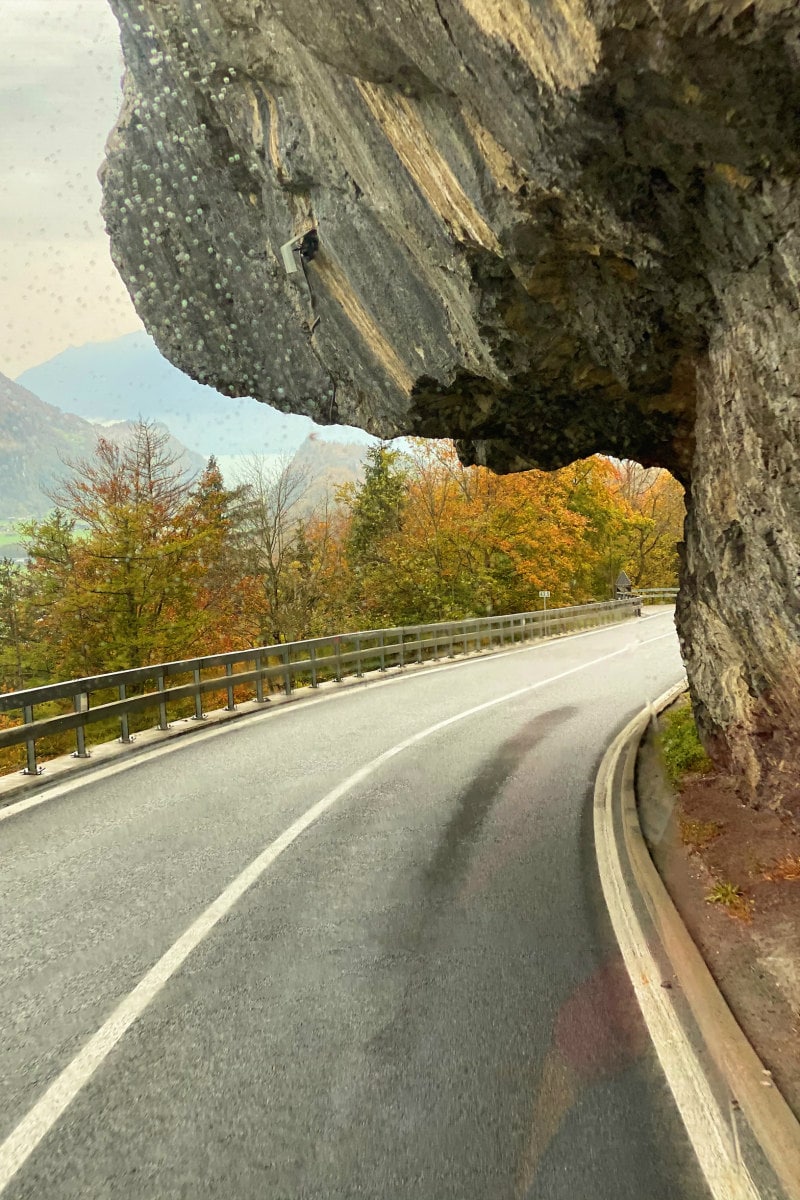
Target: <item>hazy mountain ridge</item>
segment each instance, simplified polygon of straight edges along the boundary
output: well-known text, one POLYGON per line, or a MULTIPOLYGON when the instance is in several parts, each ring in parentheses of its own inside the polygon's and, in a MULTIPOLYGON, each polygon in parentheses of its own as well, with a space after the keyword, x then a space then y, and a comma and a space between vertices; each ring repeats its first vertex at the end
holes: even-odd
MULTIPOLYGON (((69 463, 93 455, 99 435, 120 445, 128 439, 132 429, 132 422, 124 421, 109 424, 93 424, 42 400, 32 392, 0 373, 0 521, 5 523, 43 516, 55 506, 47 493, 69 474, 69 463)), ((178 457, 184 472, 192 474, 204 468, 205 458, 189 450, 171 435, 168 448, 178 457)))
POLYGON ((316 433, 312 433, 301 445, 291 460, 291 466, 306 476, 308 486, 301 502, 302 510, 308 511, 321 506, 328 500, 332 504, 335 500, 337 489, 346 483, 359 483, 363 477, 365 456, 369 446, 362 444, 323 441, 316 433))
MULTIPOLYGON (((147 333, 137 332, 115 340, 72 347, 53 358, 24 372, 16 381, 46 401, 87 420, 117 420, 156 419, 167 425, 174 436, 192 450, 205 456, 238 456, 252 453, 292 455, 316 427, 309 418, 284 413, 251 399, 230 398, 189 378, 164 359, 147 333)), ((360 430, 335 425, 319 432, 326 441, 335 439, 368 445, 375 440, 360 430)))
POLYGON ((67 471, 64 460, 84 457, 91 454, 96 443, 98 431, 86 421, 44 402, 27 389, 0 373, 0 519, 5 521, 42 516, 54 506, 46 494, 67 471))

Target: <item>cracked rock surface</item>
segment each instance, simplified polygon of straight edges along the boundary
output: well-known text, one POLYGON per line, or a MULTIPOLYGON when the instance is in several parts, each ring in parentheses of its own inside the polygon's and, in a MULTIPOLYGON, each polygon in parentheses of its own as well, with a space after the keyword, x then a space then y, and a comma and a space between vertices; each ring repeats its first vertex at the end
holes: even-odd
POLYGON ((768 796, 799 812, 798 759, 800 518, 798 368, 800 13, 791 0, 114 0, 127 64, 123 108, 104 166, 105 214, 116 262, 145 323, 165 355, 188 373, 230 395, 249 395, 320 421, 358 424, 384 437, 404 433, 456 437, 462 457, 503 471, 558 466, 595 451, 666 466, 690 489, 679 628, 697 710, 720 760, 734 763, 755 796, 768 796), (318 253, 287 275, 280 247, 313 228, 319 235, 318 253))

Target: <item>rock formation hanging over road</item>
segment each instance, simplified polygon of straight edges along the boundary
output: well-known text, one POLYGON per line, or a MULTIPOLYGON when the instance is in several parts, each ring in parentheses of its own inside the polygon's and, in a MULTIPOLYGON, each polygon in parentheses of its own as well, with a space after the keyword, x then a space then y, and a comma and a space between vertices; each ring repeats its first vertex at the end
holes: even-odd
POLYGON ((789 0, 113 0, 128 66, 123 109, 104 168, 105 213, 116 261, 148 328, 167 357, 191 375, 232 395, 247 394, 324 422, 345 421, 386 436, 405 432, 458 438, 462 457, 503 470, 557 466, 596 450, 668 467, 691 489, 679 627, 703 727, 752 785, 800 811, 798 783, 800 496, 800 341, 798 337, 800 12, 789 0), (314 229, 320 243, 314 257, 285 252, 299 269, 287 274, 280 247, 314 229))

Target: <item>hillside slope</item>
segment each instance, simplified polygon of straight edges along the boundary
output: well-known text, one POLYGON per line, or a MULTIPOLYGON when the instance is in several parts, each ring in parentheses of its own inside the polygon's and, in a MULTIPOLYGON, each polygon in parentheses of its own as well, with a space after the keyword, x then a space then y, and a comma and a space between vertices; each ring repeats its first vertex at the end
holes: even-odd
MULTIPOLYGON (((69 471, 68 463, 92 455, 100 434, 119 444, 130 435, 131 422, 119 422, 106 426, 94 424, 43 401, 37 395, 0 373, 0 523, 44 516, 54 505, 47 494, 69 471)), ((205 459, 190 451, 176 439, 170 438, 170 447, 187 473, 193 473, 204 468, 205 459)))
MULTIPOLYGON (((17 381, 47 401, 88 420, 116 420, 157 419, 167 425, 176 438, 201 455, 223 457, 254 453, 292 455, 315 427, 310 418, 284 413, 254 400, 228 398, 188 377, 164 359, 147 333, 137 332, 112 341, 75 346, 23 373, 17 381)), ((372 439, 361 430, 334 426, 324 436, 368 444, 372 439)))

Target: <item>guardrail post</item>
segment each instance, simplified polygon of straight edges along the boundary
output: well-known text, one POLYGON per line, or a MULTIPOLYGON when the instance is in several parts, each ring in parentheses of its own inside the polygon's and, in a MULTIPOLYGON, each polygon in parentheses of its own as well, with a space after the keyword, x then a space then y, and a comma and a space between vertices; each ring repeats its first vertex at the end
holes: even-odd
POLYGON ((225 665, 225 672, 227 681, 226 685, 227 699, 226 711, 235 711, 236 707, 232 680, 233 676, 233 665, 229 663, 225 665))
MULTIPOLYGON (((35 739, 31 737, 26 738, 26 766, 22 772, 25 775, 40 775, 44 769, 36 764, 35 739)), ((33 705, 25 705, 23 708, 23 724, 28 725, 33 722, 33 705)))
POLYGON ((165 689, 165 677, 163 669, 157 672, 157 690, 162 694, 162 699, 159 700, 159 730, 165 731, 170 728, 167 717, 167 712, 166 701, 163 697, 165 689))
MULTIPOLYGON (((85 740, 85 732, 84 725, 81 724, 76 727, 76 748, 71 757, 83 759, 89 758, 90 756, 86 749, 85 740)), ((88 712, 89 706, 89 698, 88 693, 77 693, 73 699, 73 705, 75 713, 83 713, 88 712)))
MULTIPOLYGON (((396 664, 402 669, 413 663, 424 664, 426 648, 436 660, 448 653, 451 660, 456 654, 456 642, 465 655, 494 649, 496 644, 523 642, 571 630, 596 627, 638 615, 641 603, 674 603, 677 589, 652 588, 623 598, 564 607, 556 610, 477 617, 461 621, 440 621, 425 627, 425 637, 421 626, 356 632, 268 647, 233 656, 234 662, 227 665, 222 688, 227 690, 229 711, 235 709, 235 664, 240 661, 255 662, 256 669, 246 673, 254 678, 257 701, 269 702, 264 681, 273 677, 275 659, 283 675, 286 694, 292 694, 295 675, 309 673, 314 689, 319 685, 319 645, 325 647, 325 669, 333 656, 337 681, 342 682, 345 665, 341 642, 344 635, 346 649, 357 648, 345 656, 356 661, 356 675, 363 676, 366 662, 379 663, 381 672, 396 664), (292 661, 292 646, 308 657, 292 661), (412 655, 407 654, 406 636, 411 638, 412 655)), ((158 707, 158 730, 169 731, 167 676, 194 677, 187 694, 193 696, 196 721, 202 718, 203 681, 197 658, 166 664, 152 665, 135 672, 135 677, 157 680, 143 695, 131 700, 131 709, 158 707)), ((118 691, 117 715, 122 743, 132 742, 126 684, 116 682, 116 672, 109 676, 71 681, 66 689, 62 682, 53 688, 57 696, 72 695, 75 709, 76 757, 90 757, 86 747, 86 729, 91 693, 106 689, 118 691), (85 682, 85 691, 72 691, 85 682)), ((35 732, 34 707, 42 705, 41 693, 49 694, 50 688, 19 691, 0 700, 2 710, 22 711, 23 719, 8 744, 26 746, 25 775, 41 774, 36 755, 36 743, 42 735, 35 732)), ((184 693, 183 686, 171 690, 184 693)))
POLYGON ((201 684, 201 673, 200 668, 193 668, 193 675, 194 691, 193 695, 195 708, 195 712, 192 719, 197 721, 205 719, 205 714, 203 711, 201 684))
MULTIPOLYGON (((132 740, 129 730, 129 721, 127 712, 122 712, 120 716, 120 729, 121 731, 120 742, 124 744, 130 744, 132 740)), ((120 701, 125 701, 127 697, 125 683, 118 685, 118 697, 120 701)))
POLYGON ((258 673, 256 680, 256 699, 258 703, 267 703, 269 699, 265 697, 264 692, 263 665, 263 656, 259 654, 254 655, 255 668, 258 673))

